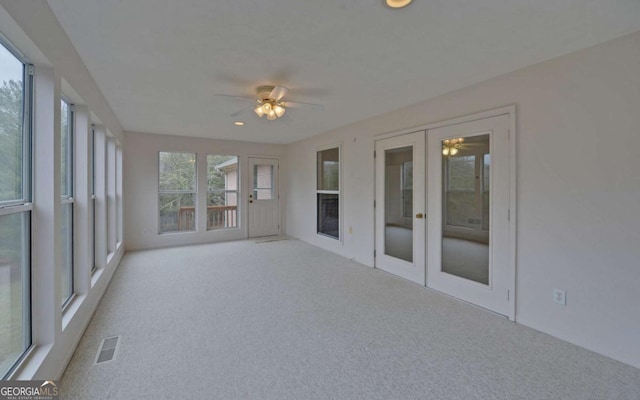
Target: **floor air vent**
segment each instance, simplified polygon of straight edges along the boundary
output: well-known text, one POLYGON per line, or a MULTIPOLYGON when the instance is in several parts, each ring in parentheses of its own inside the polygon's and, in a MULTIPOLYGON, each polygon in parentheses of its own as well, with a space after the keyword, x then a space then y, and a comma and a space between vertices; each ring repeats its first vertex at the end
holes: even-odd
POLYGON ((107 338, 103 339, 101 346, 96 359, 96 364, 111 361, 114 359, 119 339, 116 335, 115 337, 107 338))

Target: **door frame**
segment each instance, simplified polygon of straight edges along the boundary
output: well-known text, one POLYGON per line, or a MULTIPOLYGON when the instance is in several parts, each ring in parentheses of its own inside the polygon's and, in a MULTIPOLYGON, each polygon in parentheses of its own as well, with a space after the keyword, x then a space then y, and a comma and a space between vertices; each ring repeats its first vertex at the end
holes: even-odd
MULTIPOLYGON (((510 291, 512 298, 511 305, 507 317, 512 321, 516 321, 516 307, 517 299, 516 292, 517 270, 517 236, 516 232, 517 224, 517 166, 516 162, 517 126, 516 104, 505 106, 476 113, 439 121, 432 123, 380 134, 373 137, 373 145, 372 156, 376 141, 422 130, 428 131, 433 129, 445 127, 503 115, 509 116, 509 185, 509 268, 511 272, 510 291)), ((372 237, 372 248, 376 251, 376 238, 375 233, 372 237)), ((375 181, 375 168, 376 160, 372 157, 372 166, 374 173, 374 183, 375 181)), ((376 189, 374 184, 372 190, 372 198, 375 198, 376 189)), ((375 225, 375 208, 373 208, 372 217, 375 225)), ((427 273, 426 280, 428 288, 429 277, 427 273)), ((425 164, 425 170, 428 175, 428 168, 425 164)), ((427 239, 429 234, 428 229, 426 233, 427 239)), ((425 271, 428 266, 425 262, 425 271)), ((375 265, 375 259, 372 264, 375 265)))
MULTIPOLYGON (((384 183, 382 188, 377 184, 380 177, 377 164, 384 158, 385 154, 374 154, 374 250, 374 267, 404 278, 426 287, 427 230, 425 218, 416 219, 415 214, 426 214, 427 176, 426 131, 420 130, 393 136, 375 139, 374 144, 374 151, 378 151, 378 144, 385 141, 404 138, 405 142, 389 148, 402 148, 410 146, 413 150, 414 180, 414 200, 416 193, 422 200, 421 204, 414 202, 411 218, 413 222, 412 235, 413 246, 412 244, 413 256, 411 262, 394 258, 385 254, 385 247, 378 249, 377 245, 386 241, 380 241, 379 230, 379 223, 384 224, 386 204, 384 199, 379 199, 378 195, 385 195, 384 183), (418 175, 422 175, 423 183, 416 188, 415 171, 419 171, 418 175), (423 239, 424 247, 416 246, 416 239, 423 239), (414 264, 412 266, 422 271, 407 270, 408 264, 414 264), (411 140, 409 135, 416 135, 420 140, 411 140), (380 263, 387 261, 387 269, 383 268, 380 263), (416 152, 422 152, 421 157, 415 157, 416 152), (389 271, 394 268, 396 272, 389 271)), ((386 169, 382 173, 383 182, 386 177, 386 169)))
POLYGON ((251 170, 251 159, 258 159, 275 160, 277 163, 277 169, 275 172, 275 176, 277 180, 276 187, 277 191, 278 225, 278 235, 282 235, 283 218, 281 197, 280 192, 281 179, 280 172, 281 161, 280 157, 271 155, 247 155, 246 158, 246 187, 242 201, 246 208, 246 236, 248 239, 252 239, 250 224, 249 195, 252 191, 252 185, 251 178, 253 174, 251 170))

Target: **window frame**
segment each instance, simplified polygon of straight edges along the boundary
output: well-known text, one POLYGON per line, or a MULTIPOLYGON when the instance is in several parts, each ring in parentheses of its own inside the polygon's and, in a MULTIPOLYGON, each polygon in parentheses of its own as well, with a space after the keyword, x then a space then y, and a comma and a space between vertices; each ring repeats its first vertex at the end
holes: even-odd
POLYGON ((91 172, 90 177, 91 181, 90 190, 91 188, 90 203, 91 210, 90 215, 92 219, 91 232, 91 250, 90 248, 91 256, 91 276, 96 272, 98 263, 96 261, 96 236, 97 225, 96 200, 97 196, 96 195, 96 128, 94 124, 91 124, 90 145, 91 160, 90 164, 91 172))
POLYGON ((32 292, 33 288, 32 278, 33 274, 32 257, 33 213, 33 175, 34 171, 33 164, 33 117, 34 67, 24 55, 0 34, 0 44, 22 64, 22 188, 21 199, 17 199, 5 201, 0 201, 0 217, 18 214, 23 214, 23 225, 26 232, 22 232, 23 248, 23 257, 21 269, 22 277, 21 291, 22 303, 22 353, 12 363, 6 371, 0 371, 2 380, 10 379, 18 368, 34 348, 33 339, 33 331, 32 292))
MULTIPOLYGON (((205 158, 206 164, 206 177, 207 181, 206 202, 206 208, 207 222, 205 227, 206 231, 218 231, 225 230, 240 229, 240 210, 242 202, 240 197, 241 193, 240 189, 241 157, 238 155, 228 155, 227 157, 236 157, 236 190, 218 189, 209 189, 209 156, 226 156, 221 154, 206 154, 205 158), (235 226, 216 228, 210 228, 208 222, 209 194, 224 193, 225 198, 230 194, 236 194, 236 208, 235 219, 236 223, 235 226)), ((225 187, 226 185, 226 178, 225 180, 225 187)))
POLYGON ((316 167, 315 182, 315 213, 316 227, 315 231, 317 236, 337 241, 342 243, 343 239, 343 217, 342 184, 343 180, 342 177, 342 162, 343 164, 342 144, 338 143, 316 148, 314 162, 316 167), (337 237, 320 231, 319 223, 320 204, 318 200, 320 194, 337 195, 338 201, 338 221, 337 225, 338 233, 337 237), (319 189, 320 175, 321 171, 319 167, 318 158, 319 154, 325 151, 338 149, 338 183, 336 190, 319 189))
MULTIPOLYGON (((66 117, 67 123, 68 134, 66 146, 66 160, 65 177, 61 174, 60 181, 66 180, 67 189, 67 193, 61 193, 61 206, 69 208, 70 215, 69 220, 68 247, 70 267, 70 276, 67 277, 69 286, 69 292, 67 297, 62 300, 62 308, 64 311, 75 296, 75 289, 74 285, 75 275, 75 201, 74 197, 75 193, 75 114, 73 102, 67 97, 62 94, 60 103, 64 102, 67 106, 67 111, 66 116, 62 116, 62 108, 61 111, 61 123, 63 117, 66 117)), ((62 139, 62 129, 61 131, 61 141, 62 139)), ((62 154, 60 159, 62 163, 62 154)), ((62 293, 63 297, 66 294, 62 293)))
POLYGON ((198 172, 198 152, 180 151, 165 151, 159 150, 157 160, 157 170, 158 174, 156 184, 157 182, 157 210, 156 214, 157 218, 157 231, 158 235, 185 234, 198 232, 198 172), (194 187, 193 191, 181 190, 162 190, 160 186, 161 171, 160 173, 161 154, 163 153, 193 154, 194 158, 194 187), (160 202, 160 196, 163 194, 193 194, 194 202, 194 230, 183 230, 161 231, 161 225, 162 227, 160 212, 161 205, 160 202))

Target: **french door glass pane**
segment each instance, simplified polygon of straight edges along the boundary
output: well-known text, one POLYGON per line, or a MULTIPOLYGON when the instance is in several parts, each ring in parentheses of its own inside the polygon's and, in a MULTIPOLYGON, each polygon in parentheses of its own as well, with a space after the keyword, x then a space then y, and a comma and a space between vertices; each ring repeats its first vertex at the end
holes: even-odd
POLYGON ((62 204, 61 229, 62 261, 62 273, 61 277, 62 295, 62 304, 64 304, 71 296, 73 292, 73 203, 62 204))
POLYGON ((29 292, 29 268, 29 212, 24 212, 0 216, 0 377, 4 376, 22 354, 29 347, 30 339, 29 292))
POLYGON ((386 255, 411 262, 413 261, 413 212, 412 208, 413 202, 413 146, 385 150, 385 251, 386 255))
POLYGON ((442 271, 457 276, 484 284, 489 284, 489 223, 490 195, 490 135, 485 134, 471 137, 446 139, 442 142, 443 150, 443 214, 442 271))
POLYGON ((24 132, 23 128, 24 114, 23 102, 24 98, 24 92, 23 77, 24 65, 0 44, 0 181, 0 202, 23 200, 24 196, 23 186, 24 172, 24 132))

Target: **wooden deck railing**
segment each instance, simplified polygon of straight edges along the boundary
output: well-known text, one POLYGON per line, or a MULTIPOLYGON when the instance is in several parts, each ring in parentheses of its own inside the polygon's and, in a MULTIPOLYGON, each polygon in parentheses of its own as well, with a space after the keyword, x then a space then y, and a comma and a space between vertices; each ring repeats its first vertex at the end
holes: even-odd
MULTIPOLYGON (((207 206, 207 229, 213 229, 237 227, 237 205, 231 206, 207 206)), ((179 208, 178 223, 178 230, 195 230, 195 206, 183 206, 179 208)))

